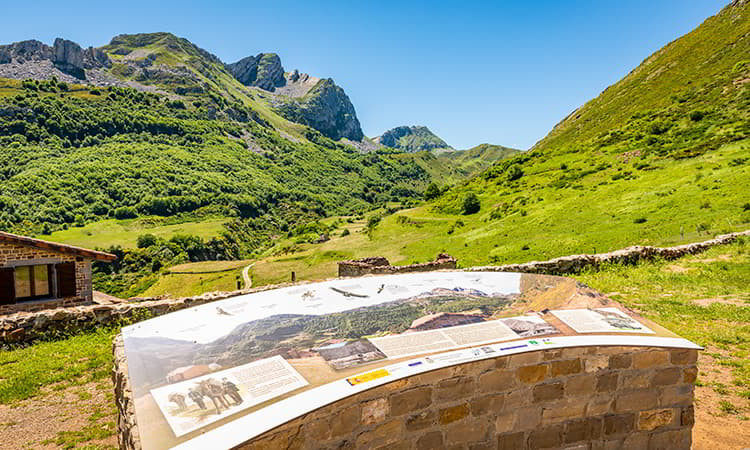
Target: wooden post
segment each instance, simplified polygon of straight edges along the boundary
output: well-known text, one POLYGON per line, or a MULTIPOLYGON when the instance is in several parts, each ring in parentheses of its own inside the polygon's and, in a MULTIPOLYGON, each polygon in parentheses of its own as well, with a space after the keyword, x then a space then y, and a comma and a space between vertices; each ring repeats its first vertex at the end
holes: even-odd
POLYGON ((291 273, 291 281, 294 282, 296 281, 296 275, 294 271, 292 272, 291 273))
POLYGON ((242 288, 240 278, 239 276, 236 276, 236 282, 237 290, 241 290, 242 288))

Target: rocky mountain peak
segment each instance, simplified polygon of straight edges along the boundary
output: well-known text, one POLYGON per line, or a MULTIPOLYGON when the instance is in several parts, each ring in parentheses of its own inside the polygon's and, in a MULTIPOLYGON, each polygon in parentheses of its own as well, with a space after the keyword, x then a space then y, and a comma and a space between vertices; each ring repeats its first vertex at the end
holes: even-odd
POLYGON ((225 67, 238 81, 247 86, 254 86, 272 92, 278 87, 284 86, 286 82, 284 75, 284 70, 278 55, 274 53, 261 53, 255 56, 248 56, 234 63, 225 65, 225 67))
POLYGON ((428 151, 439 149, 445 149, 452 150, 452 147, 436 135, 425 126, 399 126, 385 132, 380 136, 374 138, 374 141, 385 146, 402 150, 409 152, 428 151))
POLYGON ((55 68, 78 79, 86 79, 85 69, 88 69, 111 66, 111 62, 105 53, 91 47, 86 50, 82 49, 79 44, 69 40, 57 38, 51 47, 37 40, 28 40, 0 46, 0 64, 14 64, 18 65, 48 61, 52 62, 55 68))

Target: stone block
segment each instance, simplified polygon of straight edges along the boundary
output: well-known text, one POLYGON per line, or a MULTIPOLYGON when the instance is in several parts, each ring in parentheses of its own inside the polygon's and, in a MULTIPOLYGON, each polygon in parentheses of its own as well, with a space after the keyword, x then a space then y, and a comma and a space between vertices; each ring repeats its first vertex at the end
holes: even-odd
POLYGON ((689 428, 684 428, 677 430, 670 430, 652 434, 650 435, 648 450, 689 450, 692 442, 691 429, 689 428))
POLYGON ((528 442, 528 446, 535 449, 550 448, 559 448, 563 442, 564 424, 553 425, 539 428, 529 433, 528 442))
POLYGON ((609 357, 609 369, 615 370, 628 369, 632 367, 632 355, 628 354, 616 354, 609 357))
POLYGON ((437 419, 437 413, 433 410, 427 410, 425 411, 411 415, 407 418, 405 426, 408 431, 415 431, 430 427, 436 423, 437 419))
POLYGON ((331 428, 327 420, 313 420, 312 421, 306 422, 303 427, 303 431, 306 439, 310 440, 319 441, 323 441, 329 439, 331 432, 331 428))
POLYGON ((653 375, 653 371, 647 370, 636 370, 634 371, 625 371, 621 372, 620 381, 620 389, 628 390, 633 389, 641 389, 650 387, 651 380, 653 375))
POLYGON ((659 404, 659 389, 646 389, 636 391, 619 393, 619 394, 615 400, 615 412, 621 413, 622 412, 639 411, 645 409, 655 409, 659 404))
POLYGON ((515 431, 523 431, 535 429, 541 422, 542 409, 538 406, 527 406, 515 410, 516 416, 516 420, 515 431))
POLYGON ((516 368, 528 365, 539 364, 542 360, 543 352, 539 351, 530 352, 515 354, 510 356, 508 363, 508 368, 516 368))
POLYGON ((698 354, 697 350, 691 349, 670 349, 670 360, 672 364, 677 365, 691 365, 697 363, 698 354))
POLYGON ((390 405, 390 410, 393 416, 398 416, 410 412, 416 411, 425 408, 431 404, 432 400, 432 389, 428 387, 418 387, 399 393, 392 394, 389 399, 390 405))
POLYGON ((663 366, 667 365, 669 361, 669 351, 663 350, 653 350, 633 354, 633 367, 637 369, 644 369, 663 366))
POLYGON ((376 446, 380 446, 394 443, 400 441, 402 434, 402 421, 398 419, 395 419, 388 422, 383 423, 370 430, 362 432, 357 437, 356 442, 357 448, 372 448, 376 446))
POLYGON ((602 395, 591 398, 588 403, 586 413, 587 416, 597 416, 613 412, 614 408, 614 400, 611 396, 607 395, 602 395))
POLYGON ((389 404, 386 398, 379 398, 374 400, 369 401, 362 403, 361 420, 361 424, 367 425, 382 422, 388 414, 390 410, 389 404))
POLYGON ((556 383, 545 384, 534 386, 533 391, 533 402, 536 403, 548 401, 557 400, 562 398, 564 393, 564 385, 561 381, 556 383))
POLYGON ((446 425, 463 419, 469 415, 470 409, 468 403, 457 405, 441 409, 439 412, 439 421, 441 425, 446 425))
POLYGON ((360 415, 359 406, 352 406, 339 411, 331 420, 331 437, 343 437, 349 434, 359 425, 360 415))
POLYGON ((457 444, 466 444, 474 442, 482 442, 487 440, 491 423, 487 420, 483 418, 473 418, 457 423, 451 424, 444 428, 445 432, 445 442, 450 445, 457 444))
POLYGON ((676 424, 678 417, 678 410, 667 408, 669 409, 662 409, 643 411, 638 412, 637 428, 640 430, 649 431, 659 428, 676 424))
POLYGON ((494 392, 509 391, 519 384, 518 383, 514 371, 506 370, 495 370, 495 371, 484 373, 478 379, 478 390, 482 392, 494 392))
POLYGON ((497 450, 517 450, 525 448, 525 434, 522 432, 517 432, 513 433, 509 433, 503 434, 498 435, 497 440, 497 450))
POLYGON ((426 434, 422 436, 417 440, 416 445, 417 450, 432 450, 444 447, 443 446, 443 437, 442 432, 438 431, 434 431, 426 434))
POLYGON ((601 393, 606 392, 611 392, 616 390, 617 388, 619 376, 617 372, 607 372, 609 373, 604 373, 597 376, 597 381, 596 390, 601 393))
POLYGON ((682 370, 677 367, 672 367, 664 369, 660 369, 655 372, 652 379, 652 385, 658 386, 662 386, 675 384, 680 382, 683 376, 682 370))
POLYGON ((505 394, 504 409, 509 410, 531 404, 532 395, 532 391, 530 387, 524 388, 517 388, 505 394))
POLYGON ((609 357, 605 355, 594 355, 596 356, 591 356, 585 359, 584 363, 585 371, 589 373, 607 369, 609 366, 609 357))
POLYGON ((508 432, 513 431, 515 426, 516 420, 516 412, 511 411, 501 414, 497 415, 495 419, 495 431, 498 433, 504 433, 508 432))
POLYGON ((565 424, 564 441, 566 444, 584 441, 598 440, 601 436, 603 424, 603 419, 599 417, 590 417, 570 421, 565 424))
POLYGON ((568 378, 565 382, 565 395, 569 397, 576 396, 590 396, 594 394, 596 390, 597 377, 593 374, 583 374, 568 378))
POLYGON ((664 407, 687 407, 693 404, 693 393, 694 385, 683 384, 682 385, 672 386, 667 386, 662 389, 659 404, 664 407))
POLYGON ((503 409, 505 397, 505 394, 488 394, 472 399, 470 402, 471 413, 475 416, 480 416, 488 414, 495 414, 499 412, 503 409))
POLYGON ((603 423, 603 432, 605 436, 625 434, 632 432, 634 428, 635 414, 629 413, 630 414, 608 415, 604 416, 603 423))
POLYGON ((542 423, 543 425, 576 418, 584 416, 587 404, 587 399, 583 398, 578 398, 548 406, 543 407, 542 412, 542 423))
POLYGON ((575 359, 560 361, 554 361, 549 364, 549 377, 556 377, 580 373, 582 369, 580 357, 575 359))
POLYGON ((681 412, 680 424, 683 426, 690 426, 694 425, 695 420, 694 415, 694 406, 690 406, 682 409, 681 412))
POLYGON ((438 401, 451 401, 468 398, 473 394, 476 388, 474 378, 462 377, 456 377, 441 381, 436 386, 435 396, 438 401))
POLYGON ((547 365, 540 364, 534 365, 521 367, 517 369, 517 377, 522 383, 531 384, 537 383, 544 380, 547 373, 547 365))
POLYGON ((683 383, 694 384, 697 378, 698 372, 698 371, 697 367, 693 366, 694 367, 689 367, 684 369, 683 372, 683 383))

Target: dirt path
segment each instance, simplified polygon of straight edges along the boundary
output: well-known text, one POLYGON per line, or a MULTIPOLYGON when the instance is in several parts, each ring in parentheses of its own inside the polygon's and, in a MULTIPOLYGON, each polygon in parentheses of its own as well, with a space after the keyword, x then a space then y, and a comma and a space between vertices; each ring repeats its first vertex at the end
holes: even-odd
POLYGON ((252 263, 243 268, 242 274, 244 281, 244 289, 250 289, 252 286, 252 280, 249 274, 249 269, 256 263, 252 263))
POLYGON ((695 401, 696 421, 693 431, 693 450, 737 450, 750 448, 750 424, 747 419, 743 420, 743 413, 731 414, 722 411, 720 406, 722 401, 731 403, 738 406, 747 404, 747 400, 729 392, 719 394, 713 385, 726 386, 731 385, 733 377, 730 368, 717 364, 713 358, 706 353, 717 352, 717 349, 707 348, 699 357, 698 366, 700 373, 700 379, 702 386, 696 386, 695 393, 695 401))
POLYGON ((111 384, 109 379, 59 390, 47 387, 42 395, 10 405, 0 405, 0 450, 73 448, 82 445, 94 446, 98 449, 116 449, 117 443, 115 423, 116 417, 111 384))

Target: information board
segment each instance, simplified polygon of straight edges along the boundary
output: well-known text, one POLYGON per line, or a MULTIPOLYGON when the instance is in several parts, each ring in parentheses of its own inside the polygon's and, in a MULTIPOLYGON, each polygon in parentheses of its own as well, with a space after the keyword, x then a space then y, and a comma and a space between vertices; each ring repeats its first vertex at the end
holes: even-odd
MULTIPOLYGON (((392 275, 328 281, 254 293, 198 306, 148 320, 123 329, 124 343, 142 445, 146 450, 182 446, 196 449, 193 442, 205 442, 206 436, 227 440, 221 431, 237 420, 244 424, 242 439, 249 439, 287 420, 386 381, 448 365, 556 344, 549 336, 560 335, 560 330, 538 313, 508 316, 510 308, 555 291, 556 285, 575 286, 573 279, 513 273, 454 271, 392 275)), ((552 311, 566 325, 579 330, 594 319, 564 311, 552 311)), ((605 331, 653 332, 635 320, 642 329, 620 329, 606 318, 620 313, 619 321, 633 320, 616 310, 606 309, 603 321, 611 326, 605 331)), ((599 314, 585 309, 582 314, 599 314)))

